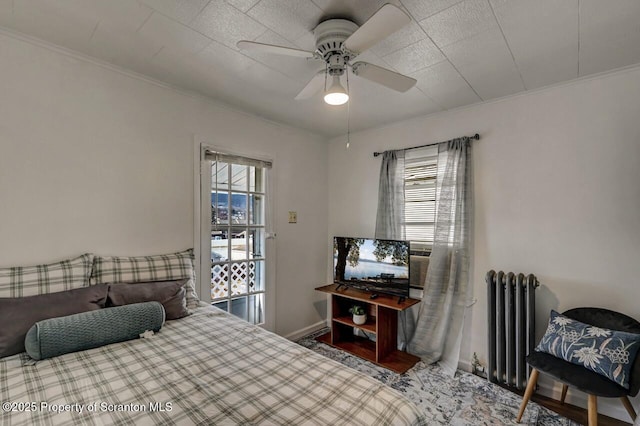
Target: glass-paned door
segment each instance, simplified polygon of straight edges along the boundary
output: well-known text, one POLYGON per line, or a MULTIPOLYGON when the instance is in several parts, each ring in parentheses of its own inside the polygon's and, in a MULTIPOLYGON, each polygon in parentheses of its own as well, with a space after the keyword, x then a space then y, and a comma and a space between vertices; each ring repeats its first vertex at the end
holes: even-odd
POLYGON ((253 324, 260 324, 264 322, 266 266, 265 251, 265 226, 266 170, 260 166, 239 160, 237 164, 232 158, 220 157, 211 162, 211 299, 213 305, 231 313, 253 324))

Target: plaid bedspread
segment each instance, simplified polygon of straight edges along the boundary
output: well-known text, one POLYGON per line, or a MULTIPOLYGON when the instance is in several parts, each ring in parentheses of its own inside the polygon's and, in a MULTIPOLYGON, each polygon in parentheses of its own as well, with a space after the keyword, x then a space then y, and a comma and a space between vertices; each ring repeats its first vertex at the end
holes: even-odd
POLYGON ((156 336, 65 355, 35 363, 22 354, 0 360, 0 425, 170 425, 175 424, 238 425, 426 425, 427 421, 412 403, 398 393, 373 379, 278 336, 243 322, 215 308, 203 307, 187 318, 168 322, 156 336))

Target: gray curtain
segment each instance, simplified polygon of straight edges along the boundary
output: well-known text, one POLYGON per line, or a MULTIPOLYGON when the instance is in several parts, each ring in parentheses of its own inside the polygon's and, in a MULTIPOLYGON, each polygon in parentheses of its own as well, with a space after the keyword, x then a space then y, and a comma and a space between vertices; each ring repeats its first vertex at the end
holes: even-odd
POLYGON ((377 215, 376 221, 375 238, 382 239, 390 239, 403 240, 405 235, 403 226, 404 216, 404 150, 398 150, 394 151, 384 151, 380 172, 377 215))
POLYGON ((438 155, 437 197, 435 233, 433 246, 416 324, 409 342, 408 351, 419 356, 427 363, 433 363, 439 361, 444 370, 451 375, 455 374, 459 358, 460 346, 465 312, 469 299, 469 287, 468 283, 471 204, 471 169, 472 155, 470 139, 466 137, 439 144, 438 155))
MULTIPOLYGON (((377 215, 376 220, 375 238, 381 239, 405 240, 404 219, 405 212, 404 183, 405 151, 400 149, 393 151, 384 151, 380 172, 377 215)), ((398 343, 401 348, 405 347, 413 329, 414 318, 404 310, 399 316, 398 343)))

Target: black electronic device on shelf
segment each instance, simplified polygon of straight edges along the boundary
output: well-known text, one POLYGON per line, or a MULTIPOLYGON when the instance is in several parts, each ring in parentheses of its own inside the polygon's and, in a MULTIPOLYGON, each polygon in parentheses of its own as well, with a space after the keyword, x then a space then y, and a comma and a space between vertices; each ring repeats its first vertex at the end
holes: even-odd
POLYGON ((363 238, 334 237, 333 257, 334 263, 334 281, 339 287, 346 286, 371 292, 373 298, 380 294, 386 294, 396 296, 403 299, 409 297, 409 270, 410 266, 409 257, 410 241, 363 238))

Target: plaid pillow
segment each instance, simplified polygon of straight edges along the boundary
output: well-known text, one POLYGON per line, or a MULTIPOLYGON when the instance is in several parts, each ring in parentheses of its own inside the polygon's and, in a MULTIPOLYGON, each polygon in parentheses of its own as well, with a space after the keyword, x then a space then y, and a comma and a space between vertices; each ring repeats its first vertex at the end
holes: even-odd
POLYGON ((115 256, 107 257, 99 256, 95 257, 91 279, 91 284, 116 283, 136 283, 143 282, 177 280, 189 278, 189 280, 185 285, 187 307, 191 309, 196 308, 199 300, 195 288, 195 273, 193 248, 177 253, 160 255, 131 257, 119 257, 115 256))
POLYGON ((84 254, 78 257, 49 264, 21 267, 0 268, 0 298, 24 297, 59 292, 88 286, 92 268, 94 254, 84 254))

